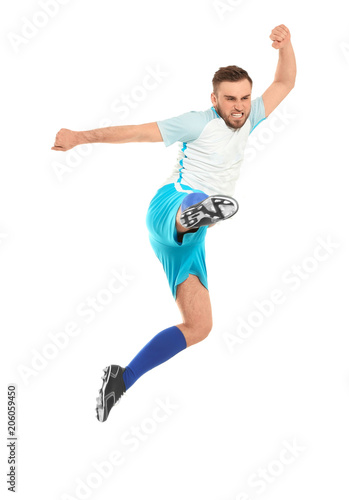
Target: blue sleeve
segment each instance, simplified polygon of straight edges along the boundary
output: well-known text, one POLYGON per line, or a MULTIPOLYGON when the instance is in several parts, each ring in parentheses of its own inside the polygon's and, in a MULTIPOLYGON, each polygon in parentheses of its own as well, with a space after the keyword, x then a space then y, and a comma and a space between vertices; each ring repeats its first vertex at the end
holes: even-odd
POLYGON ((199 112, 195 111, 191 111, 178 116, 157 122, 161 134, 166 147, 169 146, 178 141, 181 142, 188 142, 197 139, 201 134, 207 123, 213 118, 212 113, 203 111, 199 112))
POLYGON ((249 117, 250 122, 251 124, 251 128, 250 133, 254 130, 259 123, 266 119, 265 112, 264 104, 262 96, 260 96, 252 101, 251 106, 251 111, 249 117))

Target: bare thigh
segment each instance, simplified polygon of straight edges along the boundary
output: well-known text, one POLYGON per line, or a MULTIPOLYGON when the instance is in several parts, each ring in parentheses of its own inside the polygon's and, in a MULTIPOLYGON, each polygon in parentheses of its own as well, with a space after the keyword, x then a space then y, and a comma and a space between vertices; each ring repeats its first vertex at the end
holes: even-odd
POLYGON ((183 282, 177 286, 177 294, 176 303, 181 313, 182 317, 183 323, 176 325, 183 333, 187 342, 187 347, 201 341, 207 337, 212 328, 212 311, 209 293, 196 275, 189 274, 188 278, 183 282))

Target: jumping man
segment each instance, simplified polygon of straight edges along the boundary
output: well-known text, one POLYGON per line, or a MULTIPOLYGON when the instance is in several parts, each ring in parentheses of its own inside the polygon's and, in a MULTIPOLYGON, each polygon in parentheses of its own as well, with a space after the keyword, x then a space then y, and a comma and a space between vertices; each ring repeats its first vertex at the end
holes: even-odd
POLYGON ((212 316, 205 260, 205 237, 209 227, 233 216, 239 210, 236 200, 232 197, 249 135, 259 123, 268 117, 294 87, 296 75, 296 62, 288 28, 284 25, 279 25, 271 31, 272 47, 280 51, 274 81, 261 96, 251 101, 252 80, 246 71, 236 66, 221 67, 213 76, 212 106, 205 111, 185 113, 176 117, 156 122, 127 126, 116 126, 81 132, 62 129, 57 133, 53 150, 66 151, 78 145, 92 143, 164 142, 165 147, 179 141, 179 156, 172 174, 158 190, 149 205, 146 220, 151 246, 163 266, 174 298, 182 316, 182 322, 163 330, 152 338, 126 367, 111 365, 104 369, 103 382, 97 401, 97 419, 102 422, 106 420, 111 409, 125 392, 146 372, 163 363, 184 349, 205 339, 212 328, 212 316))

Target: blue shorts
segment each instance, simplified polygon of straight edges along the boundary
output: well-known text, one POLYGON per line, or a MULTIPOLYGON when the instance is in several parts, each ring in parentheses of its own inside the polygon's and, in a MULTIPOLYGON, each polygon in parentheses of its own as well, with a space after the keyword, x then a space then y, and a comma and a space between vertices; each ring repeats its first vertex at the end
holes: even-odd
POLYGON ((163 186, 159 189, 151 201, 146 216, 146 222, 149 233, 149 237, 151 245, 156 255, 160 261, 166 274, 173 297, 176 301, 176 291, 179 284, 186 280, 190 273, 197 276, 203 285, 208 289, 206 264, 205 261, 205 238, 208 226, 203 226, 193 233, 184 233, 182 242, 178 243, 175 221, 177 212, 184 198, 191 192, 203 192, 181 184, 180 187, 189 192, 181 192, 176 189, 174 183, 163 186))

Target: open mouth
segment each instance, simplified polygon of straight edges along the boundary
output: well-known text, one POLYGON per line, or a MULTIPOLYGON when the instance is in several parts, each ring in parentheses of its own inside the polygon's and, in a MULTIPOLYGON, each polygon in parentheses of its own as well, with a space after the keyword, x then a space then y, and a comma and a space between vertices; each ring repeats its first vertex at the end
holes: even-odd
POLYGON ((238 119, 242 118, 244 113, 232 113, 232 116, 234 119, 238 119))

